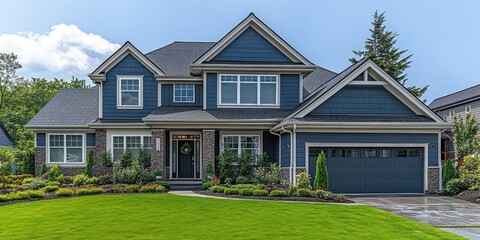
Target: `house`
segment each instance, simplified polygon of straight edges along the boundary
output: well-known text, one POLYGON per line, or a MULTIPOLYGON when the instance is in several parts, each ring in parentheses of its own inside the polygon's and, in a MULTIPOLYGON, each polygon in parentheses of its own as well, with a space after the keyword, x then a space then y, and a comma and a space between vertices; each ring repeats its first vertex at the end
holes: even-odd
MULTIPOLYGON (((440 161, 439 154, 440 133, 451 126, 386 73, 371 59, 364 59, 338 74, 316 65, 307 59, 253 14, 249 15, 217 42, 175 42, 145 54, 127 42, 88 76, 97 86, 90 89, 63 89, 26 125, 36 133, 36 166, 57 164, 66 172, 73 174, 81 172, 85 165, 86 150, 93 149, 97 154, 104 149, 110 149, 117 160, 127 148, 134 150, 142 145, 152 153, 152 168, 164 170, 166 180, 201 180, 207 165, 215 163, 215 157, 227 147, 239 153, 248 152, 255 158, 260 153, 267 152, 271 161, 279 164, 286 179, 296 185, 296 174, 307 170, 313 177, 317 156, 321 150, 326 152, 331 191, 339 193, 421 193, 441 189, 440 161)), ((94 174, 101 174, 104 170, 95 159, 94 174)))
MULTIPOLYGON (((464 117, 468 113, 475 115, 480 120, 480 84, 451 94, 437 98, 428 106, 445 120, 450 123, 454 123, 454 116, 464 117)), ((451 130, 448 130, 446 133, 442 134, 442 138, 441 147, 442 155, 441 157, 442 161, 446 160, 450 158, 455 159, 455 153, 454 146, 452 138, 453 134, 451 130)))
POLYGON ((15 143, 13 139, 8 132, 5 127, 3 123, 1 121, 0 123, 0 147, 5 147, 3 146, 11 147, 15 147, 15 143))

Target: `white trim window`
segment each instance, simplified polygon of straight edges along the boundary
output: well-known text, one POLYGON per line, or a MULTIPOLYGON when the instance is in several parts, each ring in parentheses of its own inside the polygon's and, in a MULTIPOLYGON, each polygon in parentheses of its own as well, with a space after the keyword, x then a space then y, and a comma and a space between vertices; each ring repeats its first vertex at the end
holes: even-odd
POLYGON ((191 103, 195 102, 195 85, 193 84, 174 84, 174 96, 173 101, 176 103, 191 103))
POLYGON ((244 75, 220 74, 219 95, 219 105, 234 105, 257 106, 278 106, 279 98, 279 92, 278 75, 244 75))
POLYGON ((113 159, 116 160, 121 158, 126 150, 129 149, 133 156, 137 156, 139 151, 142 145, 145 151, 150 155, 151 147, 151 136, 141 135, 137 135, 133 136, 129 135, 125 136, 126 135, 112 135, 112 149, 113 159))
POLYGON ((260 153, 260 135, 222 135, 222 149, 229 149, 238 154, 239 155, 242 153, 246 153, 252 156, 252 158, 256 164, 258 156, 260 153))
POLYGON ((85 139, 84 134, 48 134, 48 163, 69 164, 81 164, 85 163, 85 154, 84 156, 85 148, 85 139))
POLYGON ((450 111, 449 112, 449 118, 453 118, 455 116, 455 112, 456 111, 452 110, 450 111))
POLYGON ((143 76, 117 76, 117 108, 139 108, 143 107, 143 76))
POLYGON ((467 105, 465 108, 465 113, 471 113, 471 105, 467 105))

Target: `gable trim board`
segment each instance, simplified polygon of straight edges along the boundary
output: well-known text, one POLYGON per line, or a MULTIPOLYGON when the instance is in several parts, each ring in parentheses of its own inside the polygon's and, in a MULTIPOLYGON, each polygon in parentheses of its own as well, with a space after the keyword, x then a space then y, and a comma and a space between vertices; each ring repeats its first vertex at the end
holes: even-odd
POLYGON ((135 58, 155 75, 155 77, 163 76, 166 74, 159 68, 141 52, 132 44, 128 41, 108 58, 96 69, 92 73, 88 75, 92 81, 97 82, 105 81, 106 73, 125 57, 130 54, 135 58))
POLYGON ((192 74, 200 74, 204 71, 239 71, 262 72, 275 71, 275 72, 288 74, 289 73, 310 73, 315 70, 316 66, 312 65, 304 66, 306 65, 282 65, 274 64, 270 65, 264 64, 192 64, 190 66, 192 74))
POLYGON ((251 27, 267 40, 286 56, 294 62, 299 63, 306 65, 314 65, 304 57, 279 36, 259 19, 251 12, 246 18, 235 27, 221 39, 211 48, 194 62, 194 65, 203 63, 212 59, 234 40, 247 29, 251 27))

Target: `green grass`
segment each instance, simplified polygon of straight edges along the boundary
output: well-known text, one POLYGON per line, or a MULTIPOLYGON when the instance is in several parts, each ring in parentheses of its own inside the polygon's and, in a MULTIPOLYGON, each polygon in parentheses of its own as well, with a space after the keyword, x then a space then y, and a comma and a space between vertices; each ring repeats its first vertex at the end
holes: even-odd
POLYGON ((319 239, 463 239, 451 233, 367 206, 357 205, 343 205, 241 200, 233 200, 176 196, 169 194, 133 194, 129 195, 107 195, 89 196, 29 202, 0 206, 0 239, 319 239))

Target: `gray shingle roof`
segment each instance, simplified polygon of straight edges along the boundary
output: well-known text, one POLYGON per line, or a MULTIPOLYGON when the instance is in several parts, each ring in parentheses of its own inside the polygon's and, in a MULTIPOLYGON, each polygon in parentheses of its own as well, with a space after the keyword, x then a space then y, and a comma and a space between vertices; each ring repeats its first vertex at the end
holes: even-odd
POLYGON ((3 124, 3 123, 0 122, 0 146, 7 146, 14 147, 15 144, 14 144, 13 140, 9 134, 8 133, 3 124))
POLYGON ((304 97, 306 97, 311 93, 316 90, 319 86, 324 85, 327 81, 331 79, 337 75, 338 74, 334 72, 319 66, 317 66, 314 71, 304 78, 303 82, 304 92, 304 97))
POLYGON ((170 44, 146 54, 145 55, 161 69, 166 75, 171 76, 190 76, 190 65, 208 50, 216 43, 214 42, 174 42, 170 44))
POLYGON ((456 105, 457 104, 466 102, 471 100, 480 99, 480 84, 454 93, 433 100, 430 104, 429 107, 435 110, 437 110, 440 108, 456 105))
POLYGON ((239 109, 233 110, 203 110, 199 107, 159 107, 144 119, 147 120, 181 121, 218 121, 241 120, 258 120, 281 119, 287 116, 291 112, 289 111, 275 109, 267 110, 269 109, 255 110, 248 109, 246 110, 239 109))
POLYGON ((73 126, 85 126, 98 118, 98 88, 94 87, 89 89, 62 89, 46 104, 44 108, 37 113, 27 124, 26 127, 45 126, 73 126))

